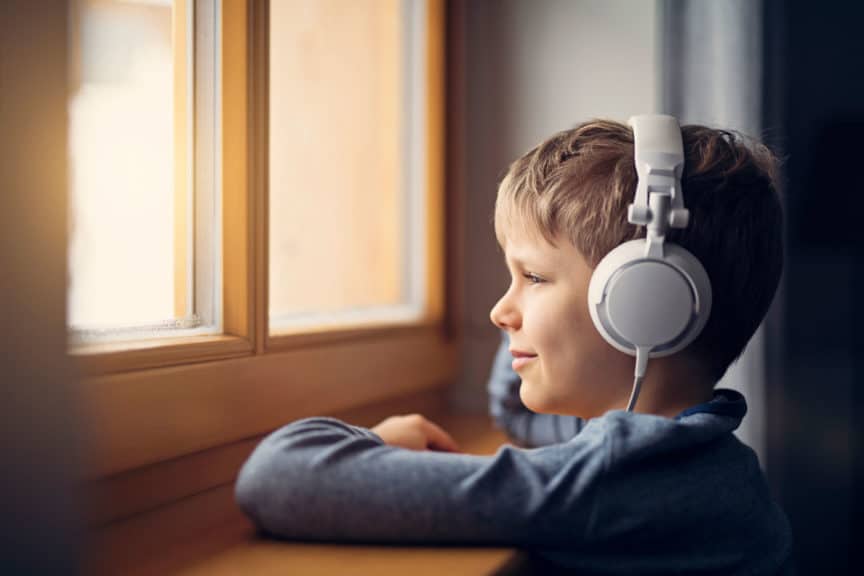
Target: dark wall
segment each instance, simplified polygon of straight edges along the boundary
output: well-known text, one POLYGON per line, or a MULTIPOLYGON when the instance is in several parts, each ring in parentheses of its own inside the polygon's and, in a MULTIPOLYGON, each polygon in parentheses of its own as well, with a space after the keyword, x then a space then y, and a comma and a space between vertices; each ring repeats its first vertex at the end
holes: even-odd
POLYGON ((795 556, 800 574, 862 574, 861 528, 864 505, 862 470, 864 463, 864 400, 862 360, 864 337, 864 226, 858 222, 864 206, 864 183, 861 172, 864 156, 864 2, 838 2, 828 5, 797 1, 765 0, 765 90, 764 113, 766 139, 785 155, 784 175, 787 222, 787 252, 784 281, 768 326, 772 334, 769 361, 769 479, 791 521, 796 540, 795 556))
POLYGON ((82 494, 77 487, 83 476, 79 456, 81 421, 74 391, 73 368, 66 351, 66 293, 67 151, 66 96, 68 4, 65 0, 34 2, 27 0, 1 0, 0 5, 0 241, 0 449, 0 575, 78 574, 83 540, 82 494))

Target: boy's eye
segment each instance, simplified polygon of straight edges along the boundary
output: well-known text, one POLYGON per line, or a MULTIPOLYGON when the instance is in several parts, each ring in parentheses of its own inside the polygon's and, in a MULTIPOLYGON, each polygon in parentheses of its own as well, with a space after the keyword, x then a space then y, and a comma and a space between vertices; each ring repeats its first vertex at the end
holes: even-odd
POLYGON ((535 274, 526 271, 523 275, 531 284, 539 284, 545 282, 545 280, 535 274))

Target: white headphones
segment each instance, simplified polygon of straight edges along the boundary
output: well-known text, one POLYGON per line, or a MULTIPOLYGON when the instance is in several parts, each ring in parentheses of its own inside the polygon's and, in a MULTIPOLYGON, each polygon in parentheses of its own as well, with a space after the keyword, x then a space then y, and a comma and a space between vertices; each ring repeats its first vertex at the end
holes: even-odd
POLYGON ((590 315, 598 331, 616 349, 636 357, 635 380, 627 410, 632 411, 637 399, 649 358, 669 355, 682 349, 694 340, 704 327, 710 314, 712 298, 710 280, 700 261, 685 248, 664 240, 667 228, 687 228, 690 213, 685 207, 681 187, 684 159, 682 138, 677 118, 665 115, 641 115, 630 118, 634 136, 635 161, 638 179, 634 202, 628 207, 628 222, 647 226, 647 238, 629 241, 617 246, 602 259, 592 274, 588 294, 590 315))

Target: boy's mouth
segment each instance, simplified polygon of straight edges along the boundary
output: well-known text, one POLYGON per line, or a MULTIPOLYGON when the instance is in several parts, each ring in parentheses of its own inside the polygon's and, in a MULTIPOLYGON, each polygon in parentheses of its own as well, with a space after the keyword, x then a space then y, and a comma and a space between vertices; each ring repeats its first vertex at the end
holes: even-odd
POLYGON ((530 363, 535 359, 536 359, 537 355, 517 350, 510 350, 512 357, 513 355, 512 367, 514 371, 517 371, 530 363))

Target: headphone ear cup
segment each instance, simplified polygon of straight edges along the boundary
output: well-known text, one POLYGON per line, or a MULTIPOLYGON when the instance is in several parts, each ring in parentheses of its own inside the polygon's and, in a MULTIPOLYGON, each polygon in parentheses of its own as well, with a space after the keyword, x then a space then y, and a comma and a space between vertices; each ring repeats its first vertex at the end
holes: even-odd
POLYGON ((589 283, 589 309, 594 325, 607 342, 622 352, 635 356, 637 347, 650 350, 650 357, 665 356, 681 350, 696 338, 703 328, 710 313, 711 301, 710 281, 702 265, 690 252, 672 243, 665 243, 663 259, 645 257, 645 239, 639 239, 622 244, 606 255, 596 268, 589 283))

